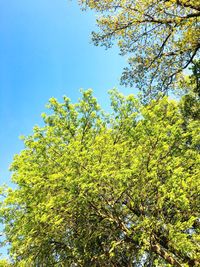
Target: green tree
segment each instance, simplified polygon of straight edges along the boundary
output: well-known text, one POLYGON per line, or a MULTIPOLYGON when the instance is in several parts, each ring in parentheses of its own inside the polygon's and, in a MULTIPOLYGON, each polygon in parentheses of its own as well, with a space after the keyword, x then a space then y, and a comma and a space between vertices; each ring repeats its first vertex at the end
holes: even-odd
POLYGON ((193 61, 193 65, 191 69, 192 71, 192 75, 190 77, 190 83, 192 84, 194 93, 200 98, 200 60, 196 61, 193 61))
POLYGON ((106 114, 102 111, 89 89, 83 93, 82 99, 76 104, 72 104, 66 96, 63 103, 59 103, 55 98, 50 99, 49 108, 54 111, 49 115, 43 114, 45 126, 41 128, 35 126, 33 135, 24 138, 25 149, 15 156, 11 169, 13 173, 12 180, 16 185, 16 189, 7 189, 7 195, 2 204, 1 215, 4 221, 6 238, 10 246, 10 254, 14 266, 124 266, 197 266, 200 255, 199 245, 200 239, 200 194, 199 169, 200 157, 198 148, 200 139, 199 123, 195 120, 190 120, 185 128, 183 127, 184 119, 177 102, 165 98, 157 102, 153 101, 148 105, 144 106, 132 95, 124 96, 115 90, 111 92, 112 113, 106 114))
POLYGON ((181 102, 183 115, 185 119, 185 123, 187 124, 188 120, 191 118, 200 121, 200 61, 194 61, 191 69, 192 73, 190 76, 185 76, 180 84, 181 84, 181 88, 185 89, 184 90, 184 94, 185 94, 182 98, 181 102))
POLYGON ((200 0, 164 0, 160 1, 150 0, 104 0, 100 1, 92 0, 79 0, 84 8, 90 8, 97 11, 102 15, 96 20, 99 27, 99 32, 93 32, 93 40, 95 45, 102 45, 108 48, 117 40, 121 55, 126 55, 129 59, 129 67, 125 67, 121 80, 123 84, 127 85, 136 86, 143 92, 146 97, 155 96, 159 92, 165 93, 169 90, 174 87, 174 83, 181 75, 183 70, 187 68, 199 55, 200 45, 200 0))

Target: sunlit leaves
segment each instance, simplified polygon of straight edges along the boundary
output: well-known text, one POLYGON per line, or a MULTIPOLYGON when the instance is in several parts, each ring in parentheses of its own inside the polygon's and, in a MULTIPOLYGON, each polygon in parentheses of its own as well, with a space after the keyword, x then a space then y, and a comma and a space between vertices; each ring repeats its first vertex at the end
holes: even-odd
POLYGON ((133 95, 125 96, 114 90, 110 92, 112 112, 106 115, 101 109, 93 95, 91 90, 82 92, 82 98, 75 105, 67 98, 63 98, 63 103, 59 103, 56 99, 50 99, 49 107, 51 111, 43 115, 45 126, 41 128, 36 126, 32 135, 24 138, 25 148, 20 154, 15 157, 11 168, 13 172, 12 180, 17 184, 16 189, 5 190, 6 197, 2 204, 1 216, 4 221, 7 241, 10 245, 10 253, 14 266, 71 266, 132 266, 148 264, 152 261, 153 266, 166 266, 173 262, 178 266, 189 266, 190 262, 198 264, 199 252, 199 193, 200 189, 199 176, 200 157, 198 148, 199 142, 199 124, 191 118, 185 126, 185 121, 178 103, 167 98, 157 101, 152 101, 149 105, 143 106, 133 95))
POLYGON ((81 5, 85 8, 89 7, 101 14, 97 19, 97 23, 99 27, 99 31, 92 34, 92 38, 95 45, 102 45, 108 48, 117 42, 120 50, 120 54, 128 57, 129 66, 125 68, 121 78, 122 83, 133 87, 137 86, 143 93, 147 100, 158 95, 158 92, 167 93, 168 90, 174 88, 174 82, 181 77, 183 69, 187 68, 193 61, 199 57, 200 42, 199 38, 200 34, 200 4, 199 0, 194 1, 174 0, 167 1, 141 0, 106 0, 102 1, 86 0, 80 0, 81 5))

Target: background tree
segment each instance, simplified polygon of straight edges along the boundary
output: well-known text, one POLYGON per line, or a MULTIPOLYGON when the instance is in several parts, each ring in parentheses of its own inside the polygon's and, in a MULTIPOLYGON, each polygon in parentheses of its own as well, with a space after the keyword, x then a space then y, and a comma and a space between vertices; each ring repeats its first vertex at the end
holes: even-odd
POLYGON ((200 121, 200 61, 194 61, 193 64, 192 69, 191 67, 192 74, 188 76, 184 76, 181 83, 180 83, 185 95, 183 96, 181 101, 182 105, 182 109, 183 115, 185 119, 186 124, 190 118, 200 121))
POLYGON ((165 93, 169 90, 174 87, 173 82, 177 80, 184 70, 199 56, 200 42, 200 0, 164 0, 160 1, 150 0, 104 0, 100 1, 90 0, 79 0, 84 9, 88 7, 95 10, 101 14, 97 21, 100 31, 92 33, 92 38, 95 45, 102 45, 107 48, 111 47, 114 42, 117 41, 121 55, 126 55, 129 59, 129 67, 125 67, 121 80, 123 84, 127 85, 136 86, 143 92, 146 97, 155 96, 159 92, 165 93))
POLYGON ((43 114, 45 126, 41 128, 35 126, 33 135, 24 139, 25 148, 20 154, 15 156, 12 166, 13 175, 12 179, 17 188, 7 190, 7 196, 2 204, 1 215, 4 221, 7 241, 10 245, 10 255, 13 261, 13 266, 154 266, 197 266, 200 255, 199 247, 200 235, 199 213, 200 195, 199 169, 200 157, 198 148, 199 142, 199 123, 195 120, 190 119, 184 128, 184 119, 177 102, 165 98, 157 102, 153 101, 149 105, 143 106, 131 95, 126 97, 115 91, 111 91, 111 104, 113 111, 110 115, 104 114, 90 91, 83 92, 83 98, 76 104, 72 104, 68 98, 64 97, 64 103, 59 103, 53 97, 50 101, 49 108, 53 111, 51 115, 43 114))

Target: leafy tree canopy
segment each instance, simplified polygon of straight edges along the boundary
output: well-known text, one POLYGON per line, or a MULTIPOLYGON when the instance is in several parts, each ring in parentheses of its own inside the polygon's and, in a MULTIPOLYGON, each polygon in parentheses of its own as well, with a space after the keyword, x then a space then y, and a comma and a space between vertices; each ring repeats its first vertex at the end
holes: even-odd
POLYGON ((45 126, 41 128, 35 126, 33 135, 24 139, 25 148, 20 154, 15 156, 11 169, 13 173, 12 181, 17 185, 16 189, 7 189, 7 195, 2 204, 1 215, 5 224, 5 232, 7 241, 10 245, 10 254, 14 266, 95 266, 194 266, 199 264, 200 252, 199 248, 200 236, 200 210, 199 153, 200 130, 198 121, 192 119, 184 126, 184 119, 178 103, 165 97, 157 102, 153 101, 148 105, 144 106, 132 95, 124 96, 115 90, 111 92, 111 105, 113 111, 109 114, 104 114, 90 90, 84 92, 81 100, 76 104, 72 104, 68 98, 64 97, 64 102, 60 103, 54 98, 50 99, 49 107, 52 111, 51 115, 43 114, 45 126))
POLYGON ((174 86, 174 82, 181 76, 183 70, 190 66, 194 59, 198 59, 200 48, 200 0, 164 0, 160 1, 154 0, 104 0, 100 1, 92 0, 79 0, 84 8, 90 8, 100 12, 101 16, 96 20, 99 27, 99 32, 93 32, 93 40, 95 44, 110 47, 116 39, 120 50, 121 55, 126 55, 129 59, 129 67, 125 67, 121 80, 124 85, 136 86, 143 91, 145 96, 155 96, 159 92, 165 93, 174 86))

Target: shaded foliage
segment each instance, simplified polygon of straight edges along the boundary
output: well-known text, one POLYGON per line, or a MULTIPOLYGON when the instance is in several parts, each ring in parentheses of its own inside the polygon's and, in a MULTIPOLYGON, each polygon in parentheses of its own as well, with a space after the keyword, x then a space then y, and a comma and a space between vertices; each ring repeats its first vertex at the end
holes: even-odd
POLYGON ((183 115, 185 119, 185 123, 187 123, 189 119, 199 120, 200 122, 200 61, 194 61, 191 69, 192 73, 190 76, 185 76, 181 83, 181 88, 185 89, 185 93, 181 101, 182 105, 182 109, 183 115))

